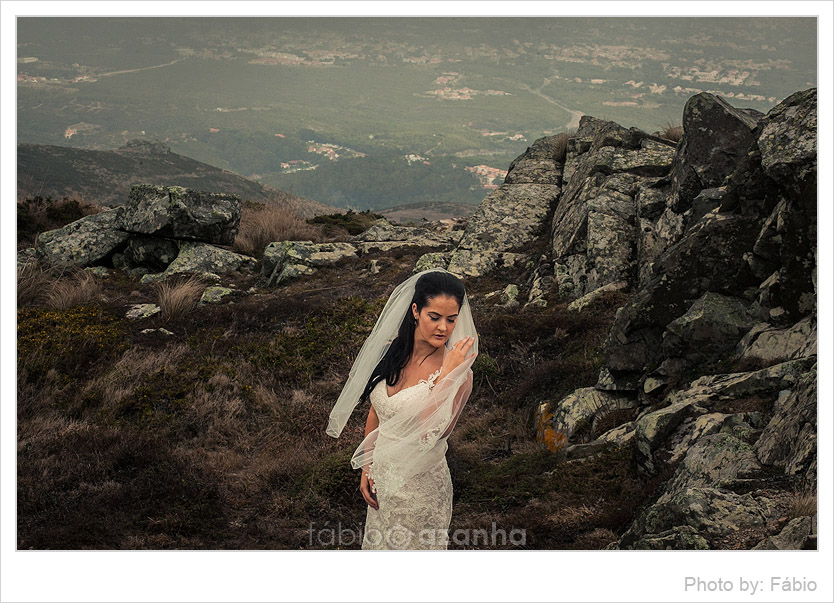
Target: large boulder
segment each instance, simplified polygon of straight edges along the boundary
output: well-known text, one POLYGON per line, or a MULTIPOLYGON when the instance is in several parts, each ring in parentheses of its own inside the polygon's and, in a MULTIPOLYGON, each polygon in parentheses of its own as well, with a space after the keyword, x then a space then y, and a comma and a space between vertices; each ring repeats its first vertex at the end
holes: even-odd
POLYGON ((532 241, 545 231, 545 221, 560 192, 560 187, 550 184, 504 184, 487 196, 482 202, 477 212, 471 216, 459 244, 459 248, 474 251, 501 252, 510 251, 532 241))
POLYGON ((740 216, 714 212, 707 215, 689 231, 685 237, 666 251, 655 264, 655 275, 649 285, 635 293, 617 314, 605 345, 606 364, 612 370, 641 372, 650 361, 659 363, 664 359, 662 336, 667 326, 686 312, 696 300, 709 291, 733 297, 743 297, 746 289, 759 283, 749 272, 747 265, 741 258, 743 254, 754 242, 759 230, 740 216))
POLYGON ((815 539, 811 538, 814 531, 814 518, 809 516, 796 517, 789 521, 779 533, 775 535, 767 537, 754 546, 752 550, 812 550, 817 549, 815 539))
POLYGON ((682 422, 673 437, 669 438, 667 447, 671 455, 667 461, 672 464, 677 463, 686 455, 697 440, 714 433, 728 433, 743 441, 756 436, 756 431, 760 433, 763 421, 762 412, 747 412, 728 414, 717 412, 711 412, 706 414, 697 415, 682 422))
POLYGON ((707 486, 703 487, 689 487, 667 493, 657 502, 641 513, 619 540, 607 548, 618 549, 646 548, 644 543, 672 530, 688 528, 699 535, 700 539, 687 538, 671 540, 668 545, 686 549, 714 548, 710 543, 725 535, 740 530, 765 529, 770 519, 768 501, 748 493, 742 495, 707 486))
POLYGON ((762 114, 748 110, 737 109, 731 106, 723 99, 710 93, 704 92, 691 97, 684 106, 683 119, 684 135, 677 152, 670 174, 672 189, 668 205, 671 210, 681 214, 690 208, 693 200, 702 190, 721 186, 726 178, 735 170, 739 157, 745 155, 756 140, 756 131, 762 114))
POLYGON ((450 252, 430 252, 422 255, 417 261, 413 270, 414 275, 422 271, 437 268, 447 269, 449 265, 453 252, 449 251, 450 252))
POLYGON ((768 363, 817 355, 817 336, 816 315, 806 317, 792 326, 780 329, 766 322, 760 322, 754 325, 742 338, 737 344, 735 352, 737 357, 742 358, 754 357, 759 358, 768 363))
POLYGON ((494 251, 480 251, 458 248, 450 254, 447 270, 460 277, 475 277, 484 275, 499 269, 511 269, 518 272, 526 271, 532 268, 533 262, 529 255, 521 253, 494 251))
POLYGON ((366 230, 353 238, 353 244, 359 249, 365 250, 377 247, 382 250, 387 250, 402 245, 425 246, 449 246, 457 244, 464 232, 458 230, 432 230, 425 228, 393 225, 386 218, 380 218, 366 230))
POLYGON ((795 93, 780 103, 768 113, 764 125, 758 138, 758 145, 761 150, 761 158, 762 166, 766 174, 785 188, 801 194, 809 187, 816 187, 817 159, 817 88, 795 93))
POLYGON ((674 548, 707 548, 713 542, 736 530, 765 529, 773 520, 773 506, 768 498, 747 493, 741 495, 732 491, 733 486, 759 474, 762 469, 750 445, 729 433, 715 433, 701 438, 690 448, 658 500, 642 511, 621 538, 608 548, 645 548, 645 539, 654 539, 670 530, 693 528, 705 540, 676 539, 667 544, 674 548))
POLYGON ((692 304, 685 313, 668 324, 663 334, 663 352, 668 356, 685 357, 689 365, 712 361, 725 356, 734 349, 741 338, 758 320, 748 312, 749 302, 745 299, 707 292, 692 304))
POLYGON ((178 239, 201 241, 209 243, 231 245, 234 241, 238 231, 241 211, 241 199, 237 195, 201 192, 177 186, 159 186, 141 184, 132 186, 126 209, 123 229, 129 232, 178 239))
POLYGON ((188 273, 218 275, 225 273, 237 271, 253 271, 257 260, 250 256, 243 255, 202 242, 188 241, 180 241, 179 246, 179 254, 162 273, 146 274, 139 281, 145 283, 163 280, 174 274, 188 273))
POLYGON ((816 175, 817 99, 816 88, 792 95, 768 113, 758 143, 761 153, 762 169, 784 194, 785 200, 774 234, 779 235, 780 250, 779 287, 779 304, 784 312, 783 325, 793 323, 812 312, 816 306, 816 254, 817 212, 816 175))
POLYGON ((669 491, 679 491, 687 487, 710 487, 729 488, 752 475, 760 474, 762 466, 750 444, 730 433, 720 431, 699 438, 687 452, 673 477, 667 485, 669 491))
POLYGON ((538 441, 543 448, 554 450, 552 439, 546 434, 553 433, 561 434, 566 443, 585 442, 594 431, 595 423, 613 411, 636 408, 637 404, 633 397, 618 393, 599 390, 593 387, 577 389, 567 396, 557 401, 540 404, 537 411, 536 420, 539 436, 538 441))
POLYGON ((788 361, 754 371, 702 376, 689 383, 687 387, 672 392, 665 398, 668 405, 683 401, 691 402, 708 409, 721 400, 731 400, 745 397, 775 395, 782 390, 795 388, 805 372, 809 371, 816 363, 816 357, 788 361))
POLYGON ((773 416, 754 445, 754 449, 761 463, 783 468, 786 475, 802 475, 812 484, 816 484, 817 430, 817 370, 815 362, 812 368, 802 373, 795 388, 781 391, 774 405, 773 416))
POLYGON ((123 206, 110 209, 105 209, 99 213, 84 217, 60 228, 40 233, 36 249, 37 256, 49 265, 67 267, 85 267, 104 262, 129 239, 129 234, 120 230, 125 213, 123 206))

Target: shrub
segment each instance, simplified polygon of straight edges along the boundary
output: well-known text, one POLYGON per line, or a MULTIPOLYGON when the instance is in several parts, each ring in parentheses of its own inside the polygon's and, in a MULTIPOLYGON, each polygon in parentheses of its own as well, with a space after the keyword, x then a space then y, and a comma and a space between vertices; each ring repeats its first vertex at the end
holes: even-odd
POLYGON ((786 514, 788 521, 798 517, 817 515, 817 500, 816 491, 806 488, 799 490, 795 490, 786 514))
POLYGON ((371 213, 369 209, 358 213, 350 209, 345 213, 337 213, 317 216, 306 221, 310 224, 323 224, 323 234, 328 237, 337 237, 342 233, 346 231, 349 235, 354 236, 360 234, 366 230, 377 220, 384 217, 381 214, 371 213))
POLYGON ((100 212, 103 208, 97 204, 65 197, 58 202, 50 197, 37 196, 17 202, 17 226, 19 240, 25 245, 31 245, 36 234, 46 231, 62 227, 85 216, 100 212))

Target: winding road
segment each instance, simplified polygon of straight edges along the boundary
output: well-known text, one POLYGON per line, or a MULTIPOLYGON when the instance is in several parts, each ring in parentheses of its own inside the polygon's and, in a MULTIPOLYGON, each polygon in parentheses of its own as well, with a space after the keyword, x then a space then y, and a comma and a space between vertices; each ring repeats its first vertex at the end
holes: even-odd
POLYGON ((571 119, 565 127, 569 130, 574 130, 579 127, 580 119, 584 114, 583 112, 571 109, 552 98, 544 94, 541 90, 552 82, 552 78, 544 78, 542 83, 538 88, 534 89, 526 84, 509 80, 504 80, 523 90, 540 97, 549 103, 553 104, 571 115, 571 119))

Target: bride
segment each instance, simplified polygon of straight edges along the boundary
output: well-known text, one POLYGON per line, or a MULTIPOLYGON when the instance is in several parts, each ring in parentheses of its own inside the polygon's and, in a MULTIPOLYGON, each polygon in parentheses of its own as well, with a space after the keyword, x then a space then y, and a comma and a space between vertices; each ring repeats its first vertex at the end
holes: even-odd
POLYGON ((362 545, 362 549, 447 549, 452 507, 452 484, 445 456, 447 440, 472 390, 472 365, 477 355, 477 337, 463 283, 451 273, 442 269, 431 269, 413 275, 394 290, 352 367, 348 380, 330 415, 327 433, 337 438, 358 402, 369 400, 371 405, 366 422, 365 437, 351 459, 352 467, 361 469, 360 490, 368 506, 362 545))

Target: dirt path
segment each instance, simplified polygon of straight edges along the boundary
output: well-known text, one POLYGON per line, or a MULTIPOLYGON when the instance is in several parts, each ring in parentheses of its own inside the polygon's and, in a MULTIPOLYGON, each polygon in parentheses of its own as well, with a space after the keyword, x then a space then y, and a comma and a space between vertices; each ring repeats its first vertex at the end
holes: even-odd
POLYGON ((127 70, 122 70, 98 74, 95 77, 99 78, 107 76, 117 75, 121 74, 138 72, 140 71, 159 68, 172 65, 179 62, 184 59, 177 59, 169 63, 164 64, 140 68, 127 70))
POLYGON ((518 84, 521 88, 526 90, 531 93, 536 95, 548 102, 555 105, 570 114, 571 118, 566 127, 569 130, 573 129, 574 130, 579 128, 580 119, 584 114, 583 112, 571 109, 541 92, 542 89, 550 84, 552 80, 551 78, 544 78, 543 83, 537 89, 533 89, 524 84, 518 84))

